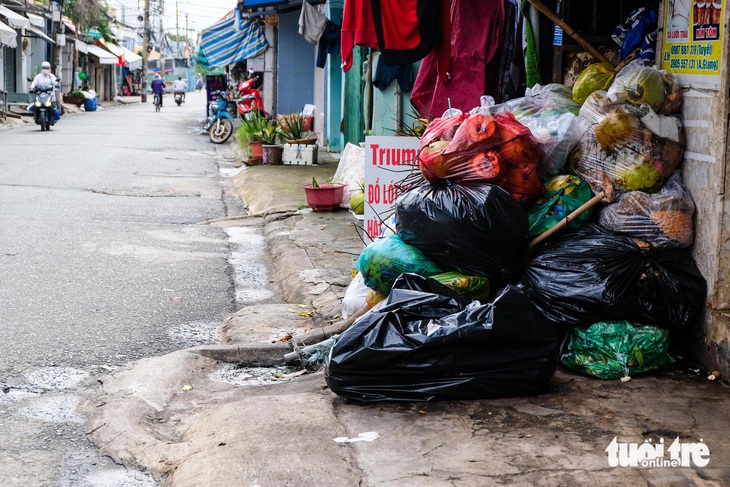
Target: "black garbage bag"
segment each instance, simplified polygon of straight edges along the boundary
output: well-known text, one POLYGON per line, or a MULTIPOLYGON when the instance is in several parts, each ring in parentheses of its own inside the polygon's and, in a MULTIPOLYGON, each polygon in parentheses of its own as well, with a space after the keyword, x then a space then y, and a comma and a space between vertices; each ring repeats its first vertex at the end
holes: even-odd
POLYGON ((519 278, 526 265, 528 220, 519 203, 506 191, 499 186, 488 184, 460 185, 456 183, 443 186, 419 186, 400 196, 396 202, 396 229, 404 242, 418 248, 443 269, 469 275, 486 277, 498 282, 507 283, 519 278))
POLYGON ((523 283, 529 288, 533 304, 542 315, 560 329, 591 325, 597 322, 622 320, 669 329, 687 329, 698 321, 706 299, 706 283, 687 250, 652 251, 649 247, 643 247, 630 237, 615 235, 592 223, 573 233, 545 244, 531 259, 523 277, 523 283))
POLYGON ((560 339, 550 326, 538 327, 526 292, 515 286, 507 286, 491 304, 465 300, 435 280, 414 274, 403 274, 396 281, 384 307, 365 316, 340 336, 325 364, 325 378, 330 389, 341 396, 365 402, 386 401, 426 401, 446 399, 476 399, 534 394, 543 390, 555 371, 559 356, 560 339))

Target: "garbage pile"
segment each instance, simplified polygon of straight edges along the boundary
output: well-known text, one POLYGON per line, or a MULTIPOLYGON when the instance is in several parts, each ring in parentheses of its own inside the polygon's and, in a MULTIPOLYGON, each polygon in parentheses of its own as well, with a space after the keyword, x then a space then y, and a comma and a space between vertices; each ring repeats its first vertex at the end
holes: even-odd
POLYGON ((558 364, 598 378, 620 378, 672 365, 668 339, 673 330, 687 330, 699 322, 706 296, 706 284, 689 253, 694 237, 694 203, 679 174, 685 143, 681 116, 681 91, 671 75, 637 61, 614 73, 612 67, 590 65, 571 88, 557 84, 529 88, 524 97, 498 105, 484 103, 468 113, 433 119, 420 141, 419 165, 424 181, 396 199, 394 215, 396 232, 371 243, 357 259, 358 278, 352 284, 368 291, 356 293, 372 310, 341 335, 325 364, 325 377, 333 392, 361 401, 481 398, 538 393, 545 389, 558 364))

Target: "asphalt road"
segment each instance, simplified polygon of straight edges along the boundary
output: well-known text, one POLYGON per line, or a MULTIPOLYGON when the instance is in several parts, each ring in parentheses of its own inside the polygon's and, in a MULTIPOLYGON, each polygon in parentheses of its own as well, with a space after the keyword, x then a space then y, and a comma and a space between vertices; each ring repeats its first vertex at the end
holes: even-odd
POLYGON ((225 230, 198 223, 242 212, 239 200, 227 194, 216 149, 201 132, 205 108, 204 94, 191 93, 183 106, 177 108, 169 95, 161 112, 155 113, 151 102, 67 115, 48 133, 31 124, 0 131, 0 382, 0 469, 4 486, 144 486, 157 484, 150 476, 119 467, 98 455, 85 437, 84 420, 74 408, 95 390, 100 375, 140 358, 161 355, 181 348, 216 341, 215 328, 235 307, 234 278, 229 261, 231 247, 225 230))

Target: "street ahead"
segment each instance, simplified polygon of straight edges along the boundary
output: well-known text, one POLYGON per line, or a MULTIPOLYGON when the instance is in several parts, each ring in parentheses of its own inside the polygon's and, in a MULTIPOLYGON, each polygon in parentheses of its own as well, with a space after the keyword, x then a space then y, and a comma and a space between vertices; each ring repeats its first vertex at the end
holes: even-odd
POLYGON ((83 420, 74 410, 97 386, 97 377, 131 361, 214 340, 215 328, 223 317, 234 310, 234 288, 228 261, 228 241, 224 230, 197 224, 203 221, 241 213, 236 201, 225 194, 213 145, 201 134, 205 105, 204 94, 191 93, 182 107, 177 107, 169 94, 160 114, 148 103, 67 115, 47 133, 30 124, 0 132, 0 380, 0 468, 5 486, 154 485, 149 477, 122 469, 97 455, 85 438, 83 420))

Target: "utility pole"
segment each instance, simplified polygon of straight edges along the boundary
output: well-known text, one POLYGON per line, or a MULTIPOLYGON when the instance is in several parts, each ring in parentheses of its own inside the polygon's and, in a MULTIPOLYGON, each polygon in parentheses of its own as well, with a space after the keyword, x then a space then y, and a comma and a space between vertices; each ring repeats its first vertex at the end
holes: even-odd
POLYGON ((180 49, 179 18, 179 0, 176 0, 176 58, 180 58, 180 49))
POLYGON ((143 16, 143 27, 144 31, 143 40, 143 47, 142 51, 143 59, 141 87, 142 91, 141 96, 141 102, 146 103, 147 101, 147 76, 149 64, 149 45, 150 23, 149 11, 150 5, 150 0, 145 0, 143 16))
POLYGON ((162 80, 165 81, 165 68, 164 47, 165 39, 166 35, 164 29, 163 23, 164 15, 164 0, 160 0, 159 9, 159 34, 160 56, 160 60, 161 72, 162 80))

